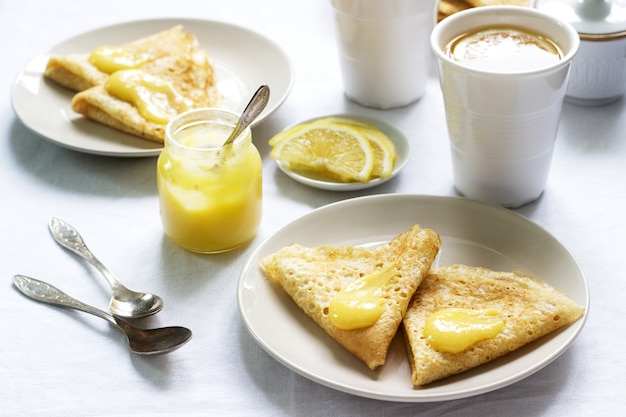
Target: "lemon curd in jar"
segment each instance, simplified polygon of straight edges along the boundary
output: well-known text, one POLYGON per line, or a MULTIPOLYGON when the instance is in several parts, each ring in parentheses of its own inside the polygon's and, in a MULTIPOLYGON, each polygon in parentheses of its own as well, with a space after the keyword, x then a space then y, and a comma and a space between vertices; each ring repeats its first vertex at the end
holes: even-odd
POLYGON ((537 33, 532 33, 524 29, 513 27, 494 27, 481 29, 458 36, 447 45, 446 53, 449 57, 465 66, 481 70, 502 73, 524 72, 542 68, 553 64, 562 59, 563 53, 557 44, 549 38, 537 33))
POLYGON ((234 127, 238 118, 237 114, 217 109, 199 109, 184 113, 174 119, 167 125, 165 146, 157 162, 157 183, 159 192, 161 216, 165 234, 177 244, 190 251, 202 253, 216 253, 236 248, 254 237, 261 218, 262 192, 262 169, 260 156, 252 141, 249 127, 231 144, 222 146, 234 127))

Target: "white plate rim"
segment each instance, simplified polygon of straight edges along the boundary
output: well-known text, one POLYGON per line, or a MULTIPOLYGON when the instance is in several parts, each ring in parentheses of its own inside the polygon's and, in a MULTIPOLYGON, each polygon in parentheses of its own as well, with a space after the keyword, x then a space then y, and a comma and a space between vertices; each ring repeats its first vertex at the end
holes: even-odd
POLYGON ((378 178, 365 182, 342 183, 338 181, 324 180, 312 178, 294 171, 280 161, 275 161, 281 171, 291 178, 305 185, 312 187, 329 191, 354 191, 366 189, 378 186, 389 181, 398 175, 407 163, 410 156, 410 144, 405 134, 398 129, 387 123, 377 118, 362 115, 348 114, 334 114, 312 118, 294 124, 285 129, 285 130, 297 125, 311 122, 326 117, 348 117, 367 122, 377 127, 386 134, 393 142, 396 148, 396 160, 391 174, 389 178, 378 178))
POLYGON ((141 157, 158 156, 163 145, 146 140, 85 120, 71 111, 70 102, 73 93, 44 79, 42 75, 49 56, 60 53, 87 52, 92 48, 107 43, 118 43, 107 41, 113 35, 121 42, 152 34, 179 24, 199 38, 201 46, 207 49, 218 76, 218 86, 225 85, 225 103, 222 107, 238 112, 242 111, 255 90, 262 84, 270 84, 271 91, 269 103, 259 117, 252 123, 252 128, 261 123, 281 106, 291 91, 294 81, 293 67, 289 58, 279 45, 266 36, 231 23, 213 20, 185 18, 157 18, 122 22, 85 31, 56 44, 47 51, 37 56, 27 63, 14 80, 11 90, 11 100, 15 114, 28 128, 50 142, 75 151, 106 156, 127 157, 141 157), (237 48, 232 48, 237 59, 232 59, 232 52, 227 49, 228 41, 245 38, 237 48), (212 37, 219 40, 205 41, 211 32, 221 32, 224 36, 212 37), (80 45, 82 49, 72 49, 72 45, 80 45), (42 119, 42 114, 47 114, 46 119, 42 119))
MULTIPOLYGON (((264 240, 250 256, 241 271, 237 286, 237 302, 242 322, 252 337, 269 355, 288 368, 305 377, 329 388, 359 396, 381 400, 412 403, 446 401, 474 396, 506 387, 535 373, 547 366, 569 348, 582 330, 587 320, 590 302, 588 285, 582 270, 569 250, 545 229, 532 221, 510 210, 459 197, 431 196, 411 194, 380 194, 349 199, 323 206, 295 220, 264 240), (366 367, 333 341, 285 295, 273 289, 263 276, 258 265, 260 258, 296 241, 304 245, 327 244, 358 244, 386 240, 403 230, 393 230, 381 235, 379 230, 372 234, 359 228, 350 236, 341 236, 342 231, 326 227, 328 239, 296 233, 304 231, 324 230, 330 216, 339 216, 333 227, 356 218, 350 211, 359 209, 374 210, 378 207, 397 208, 402 214, 394 214, 394 223, 405 223, 409 220, 403 217, 417 209, 431 208, 447 213, 480 213, 500 225, 504 224, 514 228, 513 233, 525 230, 537 243, 536 250, 528 249, 549 264, 548 269, 559 268, 568 270, 567 279, 571 293, 564 288, 565 284, 555 285, 554 279, 563 279, 555 275, 542 278, 563 290, 586 309, 583 317, 571 325, 490 363, 421 389, 412 389, 408 373, 406 387, 386 387, 391 380, 384 379, 394 372, 384 375, 386 365, 381 366, 381 375, 361 369, 355 370, 363 381, 350 377, 340 379, 330 371, 304 366, 282 349, 276 340, 269 340, 258 324, 268 321, 273 329, 288 324, 285 320, 298 320, 287 338, 292 341, 302 333, 307 337, 299 346, 299 351, 317 343, 334 352, 321 359, 333 361, 337 354, 349 364, 331 363, 336 367, 366 367), (282 317, 277 309, 272 316, 258 309, 264 301, 255 295, 255 284, 264 291, 262 295, 275 294, 280 300, 276 304, 278 309, 286 309, 294 314, 291 318, 282 317), (560 256, 553 259, 555 252, 560 256)), ((466 230, 459 230, 460 235, 476 233, 477 227, 485 226, 485 217, 475 225, 468 224, 466 230)), ((518 249, 528 241, 511 241, 507 250, 518 249)), ((488 231, 486 239, 502 239, 500 231, 488 231)), ((513 262, 529 272, 535 273, 525 258, 523 265, 513 262)), ((371 223, 371 218, 355 220, 364 228, 371 223)), ((426 227, 420 220, 420 213, 415 213, 415 221, 426 227)), ((442 234, 442 252, 446 244, 446 235, 442 234)), ((452 220, 453 227, 467 224, 452 220)))

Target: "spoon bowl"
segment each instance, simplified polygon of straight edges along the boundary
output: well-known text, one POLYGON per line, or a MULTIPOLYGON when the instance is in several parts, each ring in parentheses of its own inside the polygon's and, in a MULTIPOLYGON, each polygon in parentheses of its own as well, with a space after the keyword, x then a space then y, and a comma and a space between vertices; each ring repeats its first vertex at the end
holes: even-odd
POLYGON ((133 291, 127 288, 119 282, 115 276, 98 260, 88 248, 77 230, 60 218, 52 217, 49 222, 49 228, 53 237, 57 243, 85 259, 100 271, 109 283, 112 291, 112 295, 109 305, 110 311, 116 316, 126 318, 139 318, 151 315, 160 311, 163 307, 163 300, 158 296, 153 294, 133 291))
POLYGON ((125 334, 132 352, 142 355, 150 355, 168 353, 179 348, 191 339, 192 331, 184 327, 174 326, 152 329, 141 329, 107 313, 73 298, 50 284, 22 275, 15 275, 13 279, 14 285, 26 296, 37 301, 62 307, 70 308, 85 312, 107 320, 118 328, 125 334))

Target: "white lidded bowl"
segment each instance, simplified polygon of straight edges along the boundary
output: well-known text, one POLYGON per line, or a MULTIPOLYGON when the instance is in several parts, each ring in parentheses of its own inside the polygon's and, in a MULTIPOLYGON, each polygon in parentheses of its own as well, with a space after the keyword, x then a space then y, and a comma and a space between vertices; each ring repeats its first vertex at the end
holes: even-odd
POLYGON ((531 6, 570 23, 578 32, 581 40, 578 53, 573 62, 565 100, 574 103, 582 105, 602 105, 611 103, 620 99, 626 91, 626 0, 533 0, 531 6))

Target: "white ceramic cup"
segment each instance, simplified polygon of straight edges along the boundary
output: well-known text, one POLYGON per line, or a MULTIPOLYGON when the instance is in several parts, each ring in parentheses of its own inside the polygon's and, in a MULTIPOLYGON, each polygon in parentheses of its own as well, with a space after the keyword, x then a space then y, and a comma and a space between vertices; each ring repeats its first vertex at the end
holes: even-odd
POLYGON ((331 0, 335 14, 340 64, 345 93, 352 100, 365 106, 384 109, 406 105, 417 100, 423 96, 430 66, 432 54, 429 45, 429 37, 436 21, 437 0, 331 0))
POLYGON ((569 24, 535 9, 512 6, 485 6, 459 12, 441 21, 431 33, 431 46, 437 58, 441 89, 443 93, 451 150, 454 179, 457 190, 466 197, 508 207, 517 207, 537 199, 542 193, 546 185, 564 97, 567 87, 571 62, 578 50, 580 41, 576 30, 569 24), (494 27, 511 26, 546 36, 558 45, 564 56, 556 63, 538 68, 504 73, 485 69, 471 68, 450 58, 445 51, 446 45, 460 35, 490 26, 494 27))

